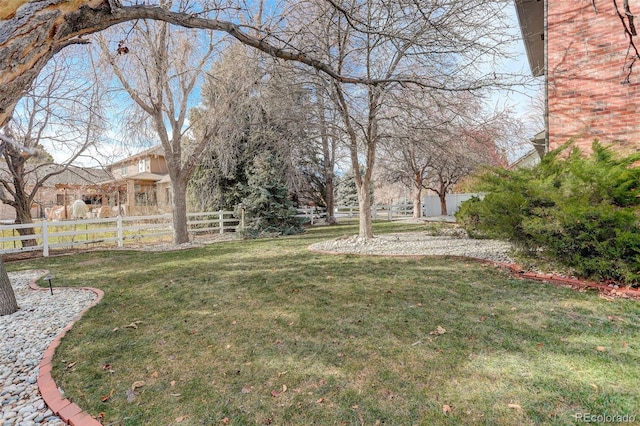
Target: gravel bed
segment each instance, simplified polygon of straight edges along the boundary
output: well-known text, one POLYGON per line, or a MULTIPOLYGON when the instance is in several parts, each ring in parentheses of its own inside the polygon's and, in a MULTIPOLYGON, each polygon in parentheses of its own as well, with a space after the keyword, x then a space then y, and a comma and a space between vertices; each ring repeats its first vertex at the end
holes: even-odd
POLYGON ((16 313, 0 317, 0 384, 2 389, 0 393, 0 426, 20 425, 25 426, 38 425, 57 426, 65 424, 61 419, 53 414, 45 404, 38 390, 37 381, 39 366, 43 353, 51 342, 73 318, 92 302, 96 296, 93 292, 79 289, 53 289, 53 296, 47 291, 37 291, 29 288, 29 283, 43 275, 44 271, 29 271, 8 273, 20 308, 16 313))
POLYGON ((508 263, 515 263, 510 254, 512 247, 510 243, 498 240, 474 239, 468 238, 462 229, 453 229, 440 231, 443 235, 434 235, 428 232, 388 234, 376 236, 372 239, 366 240, 357 236, 345 236, 332 240, 311 245, 309 249, 329 252, 372 255, 408 255, 459 256, 483 259, 492 261, 508 263))

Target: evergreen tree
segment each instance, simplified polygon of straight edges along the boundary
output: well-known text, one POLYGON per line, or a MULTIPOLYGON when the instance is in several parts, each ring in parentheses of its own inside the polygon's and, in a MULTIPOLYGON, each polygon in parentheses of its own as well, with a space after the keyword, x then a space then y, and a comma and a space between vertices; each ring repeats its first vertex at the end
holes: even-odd
MULTIPOLYGON (((341 179, 340 177, 337 187, 337 195, 338 205, 345 206, 358 206, 358 200, 357 189, 353 169, 350 169, 341 179)), ((374 197, 373 199, 374 189, 372 184, 370 187, 370 198, 372 203, 374 203, 374 197)), ((364 170, 364 166, 361 164, 361 170, 364 170)))
POLYGON ((265 152, 257 156, 249 173, 246 185, 239 184, 244 189, 246 196, 242 199, 246 214, 246 223, 245 234, 250 237, 256 237, 267 234, 275 233, 281 235, 286 235, 303 232, 301 220, 295 216, 297 212, 289 195, 282 172, 282 164, 273 153, 265 152))

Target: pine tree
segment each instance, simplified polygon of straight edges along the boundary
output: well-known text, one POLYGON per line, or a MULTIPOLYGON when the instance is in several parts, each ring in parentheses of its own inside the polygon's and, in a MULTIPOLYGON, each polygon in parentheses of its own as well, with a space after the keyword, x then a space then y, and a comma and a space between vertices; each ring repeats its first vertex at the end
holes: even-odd
POLYGON ((245 234, 250 237, 256 237, 267 234, 287 235, 302 232, 303 228, 300 219, 295 216, 297 212, 287 190, 282 172, 282 166, 275 155, 268 152, 264 152, 256 157, 244 188, 246 195, 243 199, 243 204, 246 214, 246 223, 245 234))

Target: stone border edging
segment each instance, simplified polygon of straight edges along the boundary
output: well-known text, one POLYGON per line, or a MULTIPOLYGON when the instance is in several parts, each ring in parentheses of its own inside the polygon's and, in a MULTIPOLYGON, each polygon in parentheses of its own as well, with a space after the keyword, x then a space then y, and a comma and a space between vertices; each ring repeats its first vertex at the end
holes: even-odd
MULTIPOLYGON (((51 375, 53 356, 62 339, 65 335, 72 327, 76 321, 80 319, 88 310, 98 304, 102 299, 104 295, 103 291, 99 289, 90 287, 55 287, 60 290, 69 289, 78 289, 91 291, 96 295, 96 299, 73 318, 53 340, 45 351, 39 365, 39 371, 37 381, 39 390, 44 401, 54 414, 61 418, 63 421, 72 426, 102 426, 100 422, 81 409, 79 406, 65 398, 60 392, 56 384, 51 375)), ((29 286, 32 290, 43 291, 49 291, 49 289, 37 286, 35 281, 43 276, 40 276, 33 281, 29 282, 29 286)), ((43 271, 44 276, 49 271, 43 271)))
POLYGON ((640 300, 640 290, 636 290, 629 288, 611 288, 604 284, 595 282, 566 277, 550 274, 544 274, 527 271, 520 265, 494 261, 480 258, 451 255, 443 255, 391 254, 387 255, 383 254, 350 253, 315 249, 309 246, 308 250, 319 254, 342 255, 373 256, 400 257, 412 258, 429 257, 446 257, 473 260, 496 267, 507 270, 515 276, 520 278, 549 283, 553 285, 562 286, 568 286, 574 289, 582 289, 587 288, 594 289, 611 296, 616 297, 628 297, 636 300, 640 300))

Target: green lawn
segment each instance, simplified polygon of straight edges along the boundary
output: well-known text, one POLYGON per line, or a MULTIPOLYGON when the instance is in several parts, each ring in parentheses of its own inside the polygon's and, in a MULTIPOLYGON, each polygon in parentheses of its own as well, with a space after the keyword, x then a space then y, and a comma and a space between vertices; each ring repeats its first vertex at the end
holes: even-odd
MULTIPOLYGON (((591 292, 584 293, 513 278, 504 272, 476 262, 442 258, 393 258, 318 254, 307 251, 309 243, 357 232, 356 226, 319 227, 299 236, 264 240, 223 242, 197 249, 159 253, 126 251, 96 252, 8 264, 8 270, 44 268, 55 273, 57 286, 97 286, 106 292, 102 303, 88 312, 66 336, 54 359, 54 377, 68 397, 95 416, 104 413, 104 423, 114 425, 311 425, 472 425, 575 424, 577 415, 633 415, 640 422, 640 302, 629 300, 607 300, 591 292)), ((376 233, 425 229, 417 225, 377 223, 376 233)))

